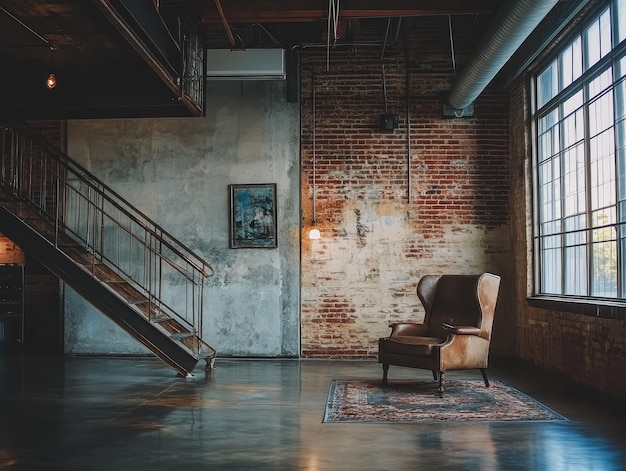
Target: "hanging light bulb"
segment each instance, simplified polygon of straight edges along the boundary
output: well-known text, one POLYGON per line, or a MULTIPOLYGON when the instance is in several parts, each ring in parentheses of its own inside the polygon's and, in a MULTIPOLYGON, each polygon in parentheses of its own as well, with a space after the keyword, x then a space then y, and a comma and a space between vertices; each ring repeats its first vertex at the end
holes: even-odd
MULTIPOLYGON (((49 89, 53 89, 56 87, 57 83, 55 75, 52 73, 50 73, 46 81, 46 87, 49 89)), ((52 43, 48 43, 48 45, 51 55, 51 67, 53 71, 54 69, 54 54, 57 49, 56 45, 52 43)))
POLYGON ((315 227, 314 227, 310 229, 309 234, 309 239, 312 240, 316 240, 321 238, 321 234, 319 230, 315 227))
POLYGON ((50 74, 46 81, 46 85, 48 89, 52 89, 56 87, 56 79, 54 74, 52 73, 50 73, 50 74))
POLYGON ((312 171, 313 177, 312 200, 312 226, 309 232, 308 236, 310 240, 315 240, 320 239, 321 235, 319 230, 316 226, 316 195, 317 191, 316 186, 316 104, 315 81, 315 75, 312 70, 312 108, 313 112, 312 123, 312 132, 313 136, 312 149, 312 171))

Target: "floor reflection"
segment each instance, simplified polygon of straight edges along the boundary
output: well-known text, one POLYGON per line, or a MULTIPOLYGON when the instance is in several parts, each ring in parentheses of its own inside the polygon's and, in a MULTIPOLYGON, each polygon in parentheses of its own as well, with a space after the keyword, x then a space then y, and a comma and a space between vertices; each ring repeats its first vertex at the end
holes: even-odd
MULTIPOLYGON (((410 469, 459 470, 621 470, 626 462, 624 419, 597 403, 564 394, 544 380, 535 381, 531 370, 517 381, 493 369, 490 377, 502 380, 523 392, 534 391, 550 408, 574 418, 568 422, 468 422, 413 424, 322 423, 330 381, 334 378, 379 379, 381 367, 373 361, 277 360, 253 360, 217 359, 217 369, 207 377, 202 369, 192 378, 180 378, 153 358, 67 358, 55 362, 29 358, 14 362, 0 361, 0 469, 58 469, 207 470, 406 470, 410 469)), ((431 380, 412 369, 398 370, 397 376, 420 381, 431 380)), ((457 379, 473 377, 472 372, 449 373, 457 379)))

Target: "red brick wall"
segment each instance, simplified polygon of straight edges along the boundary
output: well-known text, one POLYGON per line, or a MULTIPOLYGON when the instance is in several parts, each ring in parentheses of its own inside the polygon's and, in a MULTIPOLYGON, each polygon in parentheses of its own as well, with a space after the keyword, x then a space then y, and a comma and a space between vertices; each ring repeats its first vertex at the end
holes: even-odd
MULTIPOLYGON (((424 313, 414 291, 419 278, 426 273, 465 273, 491 271, 504 276, 504 285, 494 329, 494 346, 504 352, 509 344, 512 327, 508 293, 510 245, 509 220, 509 149, 508 92, 492 86, 475 102, 476 116, 470 119, 443 119, 442 96, 450 87, 454 78, 451 59, 447 16, 417 20, 402 31, 400 44, 387 45, 384 61, 388 113, 399 115, 399 128, 392 131, 379 130, 379 115, 385 112, 381 55, 382 45, 331 55, 327 71, 325 50, 316 54, 302 54, 301 104, 302 108, 302 202, 304 219, 302 253, 302 356, 345 357, 375 356, 378 337, 388 334, 388 322, 403 319, 419 320, 424 313), (312 217, 313 171, 313 73, 315 77, 315 139, 316 219, 323 238, 310 242, 306 237, 312 217), (410 141, 406 120, 410 120, 410 141)), ((455 27, 458 65, 466 59, 472 31, 455 27)), ((385 29, 362 31, 370 41, 375 34, 382 41, 385 29)))
POLYGON ((21 248, 8 238, 0 233, 0 264, 18 264, 22 265, 26 263, 26 258, 24 253, 21 248))

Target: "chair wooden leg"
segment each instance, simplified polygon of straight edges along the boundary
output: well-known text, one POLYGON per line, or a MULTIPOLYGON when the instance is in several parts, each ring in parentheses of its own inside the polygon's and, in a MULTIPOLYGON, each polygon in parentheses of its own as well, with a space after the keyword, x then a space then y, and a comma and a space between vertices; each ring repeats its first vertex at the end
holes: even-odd
POLYGON ((481 367, 480 371, 484 380, 486 387, 488 387, 490 386, 486 371, 486 369, 482 368, 481 367))
POLYGON ((383 371, 382 385, 385 386, 388 384, 388 379, 387 379, 389 367, 389 364, 382 363, 383 371))
POLYGON ((445 372, 441 371, 439 373, 439 383, 438 388, 439 396, 443 398, 444 392, 443 384, 444 380, 444 373, 445 372))
POLYGON ((438 377, 436 370, 432 370, 433 380, 436 381, 437 381, 438 377))

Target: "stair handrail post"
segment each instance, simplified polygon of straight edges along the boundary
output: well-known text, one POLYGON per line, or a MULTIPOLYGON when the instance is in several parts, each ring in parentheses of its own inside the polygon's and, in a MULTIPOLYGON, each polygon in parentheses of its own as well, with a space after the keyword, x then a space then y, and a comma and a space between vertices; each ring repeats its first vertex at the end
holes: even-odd
POLYGON ((58 248, 59 232, 60 206, 61 184, 60 180, 60 176, 57 171, 57 177, 55 180, 56 187, 55 198, 55 217, 54 226, 55 230, 54 241, 54 246, 58 248))

